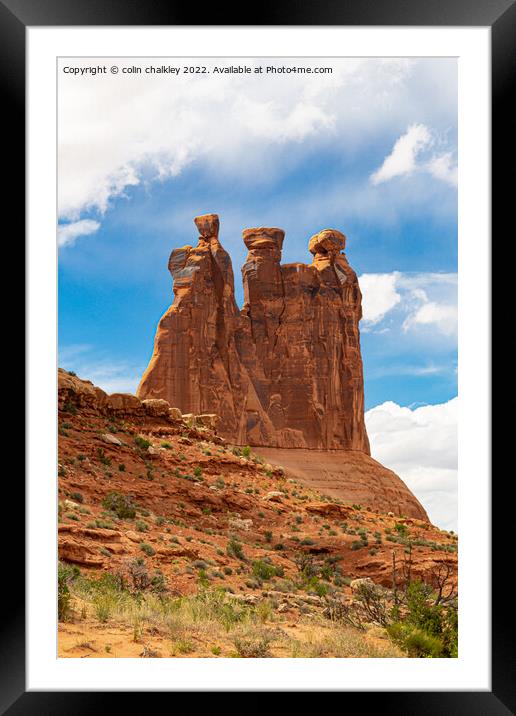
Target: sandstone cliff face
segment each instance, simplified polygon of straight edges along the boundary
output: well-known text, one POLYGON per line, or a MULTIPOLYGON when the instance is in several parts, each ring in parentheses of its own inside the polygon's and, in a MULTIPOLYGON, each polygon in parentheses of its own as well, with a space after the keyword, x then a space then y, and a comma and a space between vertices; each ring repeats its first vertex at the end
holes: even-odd
POLYGON ((273 438, 273 428, 256 395, 253 384, 241 362, 235 338, 240 322, 239 312, 234 296, 234 281, 230 257, 221 245, 218 238, 219 224, 218 215, 210 214, 194 219, 200 234, 196 248, 189 245, 173 250, 170 257, 168 267, 174 281, 174 302, 161 319, 157 330, 152 358, 138 388, 137 395, 141 398, 163 398, 186 414, 216 413, 219 417, 219 433, 239 444, 248 441, 248 419, 259 427, 254 433, 257 444, 268 444, 273 438))
POLYGON ((240 312, 234 298, 234 283, 231 261, 218 240, 219 221, 217 215, 211 214, 194 219, 200 234, 197 247, 185 246, 172 252, 168 265, 174 280, 174 303, 161 319, 157 330, 153 356, 138 389, 139 398, 163 398, 184 412, 215 413, 220 416, 219 434, 236 443, 271 447, 357 450, 369 454, 369 445, 364 422, 363 377, 358 325, 361 315, 361 295, 356 276, 343 253, 346 237, 336 230, 324 230, 310 239, 309 249, 313 256, 311 266, 301 263, 280 265, 284 233, 281 229, 264 227, 243 230, 243 238, 249 252, 242 270, 245 302, 240 312))

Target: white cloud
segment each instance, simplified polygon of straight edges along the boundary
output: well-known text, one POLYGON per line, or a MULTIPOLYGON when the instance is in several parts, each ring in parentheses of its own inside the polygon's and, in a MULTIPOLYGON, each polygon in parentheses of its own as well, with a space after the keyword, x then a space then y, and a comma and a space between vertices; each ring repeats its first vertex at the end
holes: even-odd
POLYGON ((436 156, 427 162, 426 167, 430 174, 441 180, 450 184, 453 186, 457 186, 458 182, 458 169, 451 152, 447 152, 436 156))
POLYGON ((432 522, 445 529, 457 529, 457 425, 458 399, 455 398, 443 404, 422 406, 414 409, 403 407, 389 401, 366 412, 365 418, 373 457, 398 474, 419 499, 427 511, 432 522))
MULTIPOLYGON (((456 61, 444 59, 369 59, 332 59, 333 74, 245 75, 123 75, 76 76, 60 73, 58 98, 59 160, 58 174, 59 214, 62 220, 77 221, 86 212, 104 213, 116 197, 123 197, 130 187, 178 175, 195 161, 210 169, 214 182, 221 172, 230 172, 238 181, 267 181, 290 165, 295 152, 313 152, 319 143, 333 147, 343 155, 367 146, 381 134, 399 132, 407 117, 415 113, 428 123, 455 125, 454 107, 450 99, 456 92, 456 61), (441 91, 435 93, 436 77, 441 91)), ((281 58, 281 64, 314 64, 305 60, 281 58)), ((157 61, 138 58, 126 64, 145 66, 157 61)), ((245 64, 272 64, 275 60, 246 60, 245 64)), ((218 59, 202 63, 235 64, 234 60, 218 59)), ((435 165, 433 172, 440 173, 445 168, 435 165)), ((79 66, 89 63, 84 60, 73 60, 79 66)), ((69 58, 60 64, 72 64, 69 58)))
POLYGON ((425 125, 419 124, 412 124, 402 136, 397 139, 391 152, 385 159, 381 167, 371 174, 371 180, 373 184, 378 184, 398 176, 412 173, 416 167, 416 159, 418 155, 431 141, 431 135, 429 130, 425 125))
POLYGON ((100 223, 94 220, 87 219, 83 219, 71 223, 59 224, 57 228, 57 242, 59 247, 69 246, 73 245, 78 237, 95 233, 100 227, 100 223))
POLYGON ((59 347, 59 367, 73 371, 81 378, 89 380, 109 394, 116 392, 122 392, 135 393, 144 370, 143 366, 136 366, 124 361, 113 360, 101 352, 96 351, 93 346, 85 344, 76 344, 59 347))
POLYGON ((408 316, 403 323, 403 329, 406 331, 418 326, 434 326, 445 335, 456 335, 458 323, 457 309, 457 305, 429 301, 424 290, 417 294, 421 301, 420 307, 408 316))
POLYGON ((399 272, 395 272, 388 274, 362 274, 359 279, 360 287, 363 295, 362 304, 363 320, 371 325, 380 322, 390 310, 400 303, 401 297, 396 288, 396 282, 399 276, 399 272))
POLYGON ((403 333, 418 333, 422 338, 424 330, 433 334, 437 333, 456 341, 458 320, 457 309, 457 273, 405 273, 396 271, 388 274, 363 274, 358 278, 363 296, 363 315, 362 330, 379 332, 385 329, 386 319, 390 320, 389 328, 400 328, 403 333))
POLYGON ((397 177, 413 174, 415 171, 426 172, 436 178, 457 187, 458 173, 452 152, 448 151, 428 156, 428 151, 439 142, 435 132, 423 124, 412 124, 407 128, 406 132, 397 139, 390 154, 384 160, 381 166, 370 175, 371 184, 377 185, 397 177))

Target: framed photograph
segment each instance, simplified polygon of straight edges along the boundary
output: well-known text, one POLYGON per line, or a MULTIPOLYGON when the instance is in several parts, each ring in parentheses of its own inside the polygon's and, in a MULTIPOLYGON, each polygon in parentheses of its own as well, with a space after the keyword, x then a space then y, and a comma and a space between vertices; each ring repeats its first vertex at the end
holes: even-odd
MULTIPOLYGON (((490 140, 513 136, 502 105, 514 75, 514 5, 506 0, 490 7, 413 3, 409 10, 390 1, 369 13, 362 7, 264 12, 244 24, 207 17, 205 25, 192 24, 191 12, 162 4, 1 2, 2 78, 11 138, 26 145, 27 347, 27 448, 26 511, 26 601, 22 609, 22 569, 2 637, 2 713, 85 713, 96 707, 96 692, 183 691, 354 691, 409 713, 511 713, 515 704, 506 607, 493 608, 491 539, 490 350, 491 213, 500 218, 511 204, 506 183, 491 184, 511 154, 490 140)), ((12 185, 12 202, 22 202, 24 176, 12 185)), ((499 531, 511 521, 500 516, 493 524, 499 531)), ((19 550, 11 573, 21 569, 19 550)))

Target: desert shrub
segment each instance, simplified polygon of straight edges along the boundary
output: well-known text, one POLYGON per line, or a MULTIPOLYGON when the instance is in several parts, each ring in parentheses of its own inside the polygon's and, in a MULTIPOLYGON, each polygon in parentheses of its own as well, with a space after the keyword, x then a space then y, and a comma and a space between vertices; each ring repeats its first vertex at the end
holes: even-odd
POLYGON ((393 641, 406 651, 410 657, 417 658, 437 658, 444 656, 443 651, 443 642, 437 637, 427 633, 420 629, 414 628, 404 623, 396 622, 387 627, 387 632, 393 641))
POLYGON ((250 457, 251 453, 251 450, 250 446, 246 446, 242 448, 241 452, 242 456, 246 457, 246 458, 250 457))
POLYGON ((171 651, 172 655, 179 653, 184 655, 193 652, 195 648, 194 643, 187 639, 178 639, 173 642, 171 651))
POLYGON ((68 400, 64 403, 63 408, 63 412, 67 412, 73 415, 76 415, 78 411, 76 406, 69 400, 68 400))
POLYGON ((395 523, 395 528, 398 533, 401 537, 406 537, 408 534, 408 529, 406 525, 402 523, 395 523))
POLYGON ((71 609, 72 598, 69 587, 69 583, 79 574, 79 569, 58 561, 58 617, 59 621, 64 621, 69 617, 71 609))
POLYGON ((84 502, 84 498, 82 494, 78 492, 73 492, 70 494, 70 498, 75 501, 82 504, 84 502))
POLYGON ((197 560, 192 561, 191 566, 195 568, 196 569, 202 570, 206 570, 208 565, 205 561, 200 559, 195 559, 197 560))
POLYGON ((353 551, 360 549, 368 544, 360 540, 356 540, 352 542, 351 546, 351 550, 355 550, 353 551))
POLYGON ((407 585, 406 592, 406 603, 408 610, 407 621, 414 626, 418 627, 431 634, 439 634, 441 631, 441 620, 439 607, 429 603, 429 599, 431 595, 431 588, 423 582, 417 580, 407 585))
POLYGON ((442 655, 448 657, 456 657, 458 650, 458 617, 456 605, 453 601, 448 605, 436 604, 432 597, 432 590, 430 586, 416 579, 408 585, 406 592, 406 604, 408 611, 405 621, 409 625, 440 641, 441 645, 442 655))
POLYGON ((226 552, 228 556, 234 557, 242 561, 246 560, 242 545, 236 538, 232 537, 228 542, 226 548, 226 552))
POLYGON ((236 636, 233 641, 238 657, 245 658, 266 658, 271 656, 270 647, 273 640, 271 635, 267 632, 263 631, 252 631, 250 632, 245 632, 236 636))
POLYGON ((127 565, 127 572, 130 580, 129 587, 130 591, 137 592, 143 591, 149 587, 151 583, 151 579, 148 572, 144 558, 139 557, 129 561, 127 565))
POLYGON ((135 436, 134 441, 137 447, 141 450, 146 450, 151 446, 151 442, 147 439, 139 435, 135 436))
POLYGON ((102 502, 104 508, 113 512, 121 519, 130 519, 136 517, 136 509, 131 497, 128 495, 113 491, 106 495, 102 502))
POLYGON ((150 544, 143 542, 141 543, 140 544, 140 549, 148 556, 152 556, 156 553, 154 549, 150 544))
POLYGON ((96 452, 98 458, 101 463, 107 466, 111 466, 111 458, 108 457, 105 453, 105 452, 104 448, 100 447, 98 447, 96 452))
POLYGON ((96 616, 100 623, 106 623, 111 616, 116 606, 117 601, 116 596, 112 591, 97 591, 93 597, 93 604, 95 616, 96 616))
POLYGON ((314 557, 304 552, 300 552, 294 556, 294 561, 300 573, 302 573, 304 577, 309 578, 318 574, 318 568, 315 561, 314 557))
POLYGON ((277 571, 275 566, 266 562, 262 560, 257 560, 252 563, 252 571, 253 575, 259 579, 264 580, 270 580, 272 577, 277 576, 277 571))

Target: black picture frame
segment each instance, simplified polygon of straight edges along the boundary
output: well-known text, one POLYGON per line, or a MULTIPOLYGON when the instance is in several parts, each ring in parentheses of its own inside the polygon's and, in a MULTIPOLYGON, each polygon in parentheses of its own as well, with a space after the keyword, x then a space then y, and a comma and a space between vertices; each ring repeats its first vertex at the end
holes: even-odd
MULTIPOLYGON (((264 2, 247 7, 248 17, 237 16, 232 8, 217 3, 203 8, 160 0, 0 0, 0 85, 3 97, 4 145, 12 150, 6 204, 16 220, 16 233, 20 232, 25 212, 25 32, 27 27, 43 26, 160 25, 291 25, 490 26, 492 42, 492 228, 502 240, 502 227, 508 240, 515 231, 508 215, 514 204, 514 117, 508 109, 516 75, 516 5, 514 0, 385 0, 381 2, 328 0, 316 3, 264 2)), ((374 692, 346 693, 346 704, 358 697, 367 707, 378 708, 382 713, 415 714, 515 714, 516 703, 514 681, 515 668, 512 611, 507 602, 512 599, 506 576, 511 557, 502 546, 513 544, 509 532, 514 510, 502 493, 505 476, 502 472, 501 481, 493 483, 492 541, 497 547, 492 553, 493 590, 492 595, 492 691, 442 692, 374 692)), ((86 692, 25 692, 25 634, 23 539, 19 508, 12 524, 16 534, 16 550, 6 549, 3 596, 6 601, 0 627, 0 714, 78 714, 109 710, 112 714, 119 709, 122 694, 86 692)), ((9 504, 23 505, 25 501, 23 480, 10 478, 9 504)), ((132 708, 147 704, 150 694, 129 693, 132 708)))

